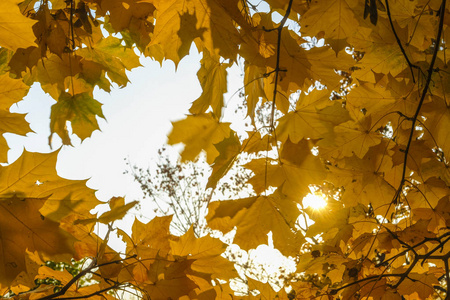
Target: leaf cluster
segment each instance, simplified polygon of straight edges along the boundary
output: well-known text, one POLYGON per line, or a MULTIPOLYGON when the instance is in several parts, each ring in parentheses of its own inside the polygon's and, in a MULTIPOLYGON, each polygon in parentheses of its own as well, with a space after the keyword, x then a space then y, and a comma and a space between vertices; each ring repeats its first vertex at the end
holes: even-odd
MULTIPOLYGON (((22 99, 35 82, 57 102, 51 108, 49 144, 57 134, 67 146, 76 134, 83 141, 99 128, 97 118, 104 118, 100 102, 94 99, 94 90, 128 85, 127 71, 139 66, 139 54, 161 61, 170 59, 177 66, 193 45, 202 55, 198 77, 203 92, 193 103, 185 119, 175 122, 167 143, 184 143, 181 161, 192 161, 202 154, 213 168, 205 188, 215 188, 235 165, 253 172, 246 183, 252 185, 256 196, 209 203, 206 219, 209 228, 226 233, 235 229, 234 242, 246 251, 268 242, 268 233, 279 252, 295 258, 297 273, 284 277, 285 288, 276 291, 268 284, 247 277, 250 293, 242 298, 281 299, 420 299, 449 298, 450 156, 450 104, 447 48, 450 16, 445 0, 332 0, 318 1, 268 0, 259 2, 240 0, 25 0, 2 0, 0 6, 0 162, 6 163, 8 147, 3 133, 26 135, 31 130, 24 115, 10 112, 10 107, 22 99), (228 71, 235 64, 242 68, 242 106, 252 128, 238 133, 224 115, 228 71), (302 200, 312 191, 327 198, 328 205, 315 211, 302 200)), ((212 236, 195 237, 193 227, 180 237, 170 234, 171 216, 155 218, 147 225, 136 219, 130 235, 112 225, 137 203, 118 197, 110 200, 110 211, 98 216, 89 213, 99 202, 84 182, 60 178, 55 170, 57 151, 47 154, 25 152, 15 163, 0 166, 0 295, 37 299, 119 298, 116 292, 133 288, 149 299, 211 299, 234 298, 228 282, 238 276, 232 262, 221 256, 227 245, 212 236), (89 263, 77 274, 47 268, 45 261, 67 261, 89 258, 89 263), (109 233, 117 232, 128 246, 122 255, 107 247, 109 233), (54 278, 62 287, 56 293, 53 286, 35 288, 35 279, 54 278), (108 223, 110 229, 103 239, 92 233, 96 222, 108 223), (97 283, 80 287, 78 280, 89 272, 97 283)))

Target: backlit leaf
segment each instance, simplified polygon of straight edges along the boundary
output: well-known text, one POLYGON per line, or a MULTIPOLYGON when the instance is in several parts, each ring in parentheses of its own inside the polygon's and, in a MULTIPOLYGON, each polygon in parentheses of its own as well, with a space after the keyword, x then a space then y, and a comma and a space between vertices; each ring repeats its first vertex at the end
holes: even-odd
POLYGON ((0 45, 11 50, 16 50, 19 48, 26 48, 30 46, 36 46, 35 42, 36 38, 33 32, 32 27, 36 22, 22 15, 17 4, 21 1, 15 0, 5 0, 0 2, 0 45))

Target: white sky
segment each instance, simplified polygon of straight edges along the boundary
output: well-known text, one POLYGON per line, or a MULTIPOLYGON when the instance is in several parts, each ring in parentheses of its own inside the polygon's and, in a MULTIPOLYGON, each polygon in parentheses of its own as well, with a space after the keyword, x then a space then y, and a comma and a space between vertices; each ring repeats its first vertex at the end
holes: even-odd
MULTIPOLYGON (((122 175, 127 167, 123 158, 129 158, 134 163, 145 167, 156 152, 166 141, 166 135, 171 129, 171 120, 182 119, 188 111, 191 102, 199 96, 201 89, 196 76, 200 58, 198 54, 193 54, 181 61, 176 72, 173 62, 165 62, 161 69, 158 62, 143 58, 141 62, 144 66, 128 72, 130 82, 126 88, 113 88, 110 94, 98 90, 93 97, 101 102, 106 121, 98 118, 101 131, 95 131, 92 136, 81 143, 77 137, 73 140, 74 147, 64 146, 58 158, 57 171, 60 176, 70 179, 89 179, 88 186, 97 190, 97 197, 104 202, 115 196, 135 197, 137 185, 133 184, 129 175, 122 175)), ((34 132, 25 137, 9 134, 6 137, 11 148, 8 154, 9 163, 16 160, 22 152, 23 147, 32 152, 48 152, 52 150, 48 146, 50 106, 56 102, 43 92, 39 86, 33 86, 26 98, 11 109, 15 112, 27 113, 26 118, 34 132)), ((55 134, 52 145, 55 150, 61 146, 60 139, 55 134)))

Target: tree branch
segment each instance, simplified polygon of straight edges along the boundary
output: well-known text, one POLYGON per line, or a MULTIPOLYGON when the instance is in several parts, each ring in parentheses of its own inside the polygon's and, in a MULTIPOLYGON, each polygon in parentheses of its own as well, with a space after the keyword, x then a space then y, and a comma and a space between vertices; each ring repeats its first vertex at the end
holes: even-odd
MULTIPOLYGON (((423 88, 420 100, 415 112, 414 116, 412 117, 412 121, 410 133, 406 147, 404 151, 405 154, 404 157, 402 173, 400 184, 392 202, 396 203, 402 191, 405 181, 407 161, 410 147, 412 142, 412 138, 415 131, 415 126, 420 111, 428 91, 431 80, 432 75, 434 71, 434 66, 440 46, 440 42, 442 34, 444 20, 445 6, 446 2, 447 1, 443 0, 441 4, 440 11, 438 32, 436 38, 436 42, 431 62, 428 70, 428 74, 424 88, 423 88)), ((389 2, 386 0, 386 4, 389 2)))

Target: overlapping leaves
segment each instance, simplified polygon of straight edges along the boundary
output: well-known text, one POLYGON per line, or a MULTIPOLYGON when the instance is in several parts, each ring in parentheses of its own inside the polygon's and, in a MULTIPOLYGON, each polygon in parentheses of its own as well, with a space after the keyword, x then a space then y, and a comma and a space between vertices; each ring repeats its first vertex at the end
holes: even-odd
MULTIPOLYGON (((128 82, 127 72, 140 65, 134 48, 161 62, 166 58, 178 65, 194 44, 203 57, 198 75, 203 92, 194 102, 187 117, 175 123, 168 139, 171 144, 183 143, 182 160, 194 160, 203 150, 213 169, 207 188, 214 188, 241 156, 248 157, 243 166, 254 173, 249 181, 256 195, 247 198, 211 203, 207 219, 211 228, 227 232, 235 229, 235 243, 247 251, 267 242, 269 232, 275 247, 285 254, 298 257, 298 275, 283 278, 292 291, 276 292, 266 284, 249 279, 249 290, 258 290, 260 298, 307 298, 323 296, 350 299, 417 298, 424 299, 450 293, 448 278, 449 213, 448 206, 450 185, 448 128, 450 118, 446 44, 449 34, 446 1, 376 1, 348 0, 323 2, 274 0, 258 3, 234 0, 138 1, 75 0, 71 1, 8 1, 0 3, 0 133, 26 134, 31 131, 23 115, 10 113, 11 106, 21 100, 35 81, 57 101, 50 117, 51 132, 60 136, 65 144, 71 144, 71 133, 85 140, 98 128, 97 117, 104 118, 100 103, 93 97, 96 87, 110 92, 112 85, 125 86, 128 82), (253 127, 252 132, 236 134, 222 115, 229 67, 238 62, 243 67, 243 108, 253 127), (312 190, 326 196, 329 205, 321 212, 306 207, 301 199, 312 190)), ((85 297, 105 295, 108 290, 121 288, 128 282, 153 299, 181 298, 204 299, 223 298, 234 291, 218 283, 236 276, 232 264, 221 256, 226 245, 210 236, 196 238, 192 229, 179 238, 169 233, 170 217, 157 218, 147 224, 135 221, 131 235, 120 232, 127 244, 126 257, 122 258, 91 232, 93 221, 108 223, 120 218, 134 204, 112 199, 109 213, 94 217, 88 212, 99 202, 83 181, 67 181, 56 176, 56 154, 24 154, 16 163, 0 168, 1 247, 4 253, 0 259, 0 288, 16 293, 30 292, 35 278, 54 278, 67 285, 67 295, 85 297), (47 259, 65 260, 93 256, 100 284, 83 290, 70 285, 72 275, 40 266, 47 259)), ((0 162, 7 162, 7 142, 0 136, 0 162)), ((52 290, 35 290, 38 295, 52 296, 52 290)))

